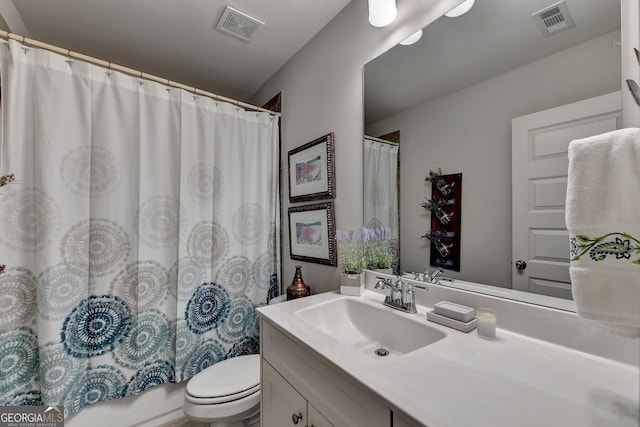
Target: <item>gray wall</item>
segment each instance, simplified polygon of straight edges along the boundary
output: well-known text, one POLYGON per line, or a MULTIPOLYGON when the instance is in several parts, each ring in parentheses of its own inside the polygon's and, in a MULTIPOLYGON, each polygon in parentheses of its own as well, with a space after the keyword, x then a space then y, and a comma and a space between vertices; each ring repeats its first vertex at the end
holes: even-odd
POLYGON ((279 91, 283 92, 282 145, 283 172, 281 178, 282 207, 283 267, 283 284, 286 289, 293 277, 295 264, 301 264, 304 279, 312 288, 313 294, 338 289, 338 268, 291 260, 289 256, 289 237, 287 209, 291 205, 288 200, 287 152, 292 149, 330 132, 335 133, 337 195, 335 200, 337 228, 342 229, 359 229, 362 225, 362 189, 363 83, 362 66, 420 28, 433 21, 457 4, 461 0, 397 0, 398 16, 391 26, 381 29, 369 26, 367 0, 353 0, 343 10, 252 97, 251 102, 260 105, 268 100, 279 91))
MULTIPOLYGON (((283 286, 287 286, 293 277, 295 261, 290 259, 288 244, 289 232, 287 224, 288 190, 286 165, 288 151, 331 131, 335 132, 336 140, 337 182, 336 215, 337 226, 342 229, 359 228, 362 224, 362 168, 361 143, 363 131, 363 87, 362 68, 367 62, 381 54, 418 29, 433 21, 457 4, 460 0, 397 0, 398 16, 391 26, 381 29, 371 27, 367 20, 367 0, 352 0, 331 22, 267 82, 249 101, 256 104, 264 103, 278 92, 283 90, 283 121, 282 125, 283 147, 282 159, 284 167, 282 177, 282 236, 284 241, 283 262, 283 286)), ((313 286, 313 292, 317 293, 338 288, 338 270, 331 267, 302 262, 304 279, 313 286)), ((622 0, 623 5, 629 3, 635 12, 629 17, 630 23, 627 28, 636 28, 639 19, 637 14, 639 0, 622 0)), ((629 45, 638 45, 637 32, 626 40, 629 45)), ((582 74, 572 76, 576 80, 582 80, 582 74)), ((635 71, 637 64, 628 67, 635 71)), ((634 115, 639 112, 634 106, 634 115)))
POLYGON ((447 276, 504 287, 511 287, 511 118, 619 90, 621 67, 620 48, 613 43, 620 40, 620 32, 616 31, 516 69, 449 95, 411 109, 367 127, 366 134, 380 135, 399 129, 401 134, 401 267, 407 271, 422 271, 429 264, 429 246, 426 240, 419 237, 430 228, 430 214, 419 204, 430 192, 430 185, 424 181, 427 173, 440 167, 444 173, 463 173, 461 268, 460 273, 447 272, 447 276))

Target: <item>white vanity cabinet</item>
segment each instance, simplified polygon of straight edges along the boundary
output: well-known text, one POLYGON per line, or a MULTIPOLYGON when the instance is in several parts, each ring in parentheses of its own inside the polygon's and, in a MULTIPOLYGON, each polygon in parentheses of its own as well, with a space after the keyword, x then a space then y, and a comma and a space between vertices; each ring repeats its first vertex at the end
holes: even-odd
POLYGON ((262 318, 261 333, 261 347, 262 351, 261 370, 262 392, 261 427, 284 427, 288 426, 313 427, 391 427, 391 414, 388 407, 360 385, 277 329, 262 318))
POLYGON ((322 414, 299 393, 280 375, 273 369, 269 363, 263 363, 262 368, 262 421, 261 425, 264 427, 273 427, 295 425, 309 427, 335 427, 322 414))
POLYGON ((407 420, 400 415, 394 413, 393 418, 393 427, 414 427, 417 425, 407 420))

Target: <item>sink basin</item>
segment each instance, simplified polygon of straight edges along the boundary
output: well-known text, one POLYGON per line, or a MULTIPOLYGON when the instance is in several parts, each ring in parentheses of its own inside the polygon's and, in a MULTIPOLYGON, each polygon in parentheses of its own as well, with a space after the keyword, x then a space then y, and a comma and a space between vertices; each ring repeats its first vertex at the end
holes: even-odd
POLYGON ((446 336, 445 333, 426 324, 423 318, 412 319, 408 317, 417 315, 404 315, 383 306, 381 302, 379 306, 359 300, 348 298, 341 298, 298 310, 296 314, 302 321, 324 333, 343 344, 362 352, 373 355, 376 349, 381 348, 388 350, 391 354, 402 355, 438 341, 446 336))

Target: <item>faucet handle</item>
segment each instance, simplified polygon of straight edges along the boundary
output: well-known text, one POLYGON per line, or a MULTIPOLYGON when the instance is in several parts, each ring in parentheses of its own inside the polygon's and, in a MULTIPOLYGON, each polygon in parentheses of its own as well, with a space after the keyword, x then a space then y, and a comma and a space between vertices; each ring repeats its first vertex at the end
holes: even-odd
POLYGON ((414 284, 411 282, 407 282, 406 288, 402 294, 402 304, 406 311, 410 313, 416 313, 417 311, 415 305, 415 297, 414 284))
POLYGON ((400 276, 396 276, 396 280, 395 280, 394 284, 397 289, 403 289, 404 287, 404 283, 401 277, 400 276))
POLYGON ((414 285, 411 281, 407 281, 409 282, 406 282, 406 292, 409 293, 409 292, 412 293, 414 292, 414 285))
POLYGON ((414 276, 413 280, 419 280, 420 273, 414 272, 410 272, 406 271, 402 273, 402 277, 409 276, 407 275, 412 275, 414 276))
POLYGON ((427 268, 421 273, 416 273, 416 278, 414 279, 424 282, 428 282, 429 275, 430 273, 428 268, 427 268))

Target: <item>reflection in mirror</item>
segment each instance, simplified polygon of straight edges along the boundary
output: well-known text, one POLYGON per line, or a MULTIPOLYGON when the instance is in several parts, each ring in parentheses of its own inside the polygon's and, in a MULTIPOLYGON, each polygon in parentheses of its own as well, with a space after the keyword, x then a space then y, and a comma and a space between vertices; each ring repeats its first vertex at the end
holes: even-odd
MULTIPOLYGON (((412 46, 397 46, 365 65, 365 134, 377 136, 396 130, 401 131, 400 155, 402 159, 399 215, 401 270, 422 272, 428 266, 430 245, 419 237, 429 230, 429 215, 419 206, 431 189, 425 178, 431 170, 441 169, 444 174, 463 173, 461 266, 460 273, 447 271, 447 275, 458 282, 467 281, 512 290, 512 274, 517 274, 512 249, 512 119, 621 90, 620 25, 620 3, 613 0, 568 0, 564 1, 575 26, 546 35, 531 16, 557 0, 486 0, 476 3, 469 13, 457 18, 442 18, 423 29, 422 39, 412 46)), ((559 238, 564 248, 552 248, 552 252, 567 255, 547 260, 559 268, 568 268, 568 239, 559 238)), ((543 293, 555 297, 570 298, 570 289, 548 282, 543 293)), ((365 173, 365 189, 373 177, 365 173)), ((562 207, 548 206, 561 212, 562 207)))
POLYGON ((391 248, 393 255, 391 267, 395 272, 399 272, 399 235, 398 212, 398 181, 399 143, 382 139, 365 136, 363 148, 364 173, 368 178, 365 183, 364 192, 364 225, 370 229, 390 229, 391 248))

